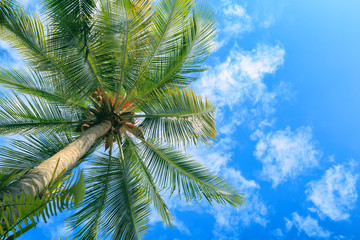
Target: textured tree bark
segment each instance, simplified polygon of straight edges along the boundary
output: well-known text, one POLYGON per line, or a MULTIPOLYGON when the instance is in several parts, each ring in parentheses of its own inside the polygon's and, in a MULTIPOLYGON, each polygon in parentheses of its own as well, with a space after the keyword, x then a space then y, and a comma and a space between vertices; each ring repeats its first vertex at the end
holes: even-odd
POLYGON ((111 123, 108 119, 101 123, 90 128, 83 133, 79 138, 68 145, 63 149, 51 157, 46 160, 38 166, 32 169, 21 178, 7 187, 0 195, 0 199, 2 199, 4 194, 10 195, 14 197, 24 193, 28 195, 36 196, 38 194, 49 184, 54 174, 54 178, 58 177, 62 172, 72 168, 76 163, 91 147, 98 138, 106 134, 111 129, 111 123))

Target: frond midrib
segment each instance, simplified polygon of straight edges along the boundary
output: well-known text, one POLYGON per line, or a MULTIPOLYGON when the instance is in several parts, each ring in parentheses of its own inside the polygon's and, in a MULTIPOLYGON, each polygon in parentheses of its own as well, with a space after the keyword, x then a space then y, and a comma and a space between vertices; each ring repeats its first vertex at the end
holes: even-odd
POLYGON ((202 184, 212 189, 216 190, 216 192, 219 192, 225 195, 231 196, 232 194, 228 192, 218 188, 192 175, 182 168, 172 161, 167 157, 164 155, 147 141, 143 139, 140 140, 145 143, 147 145, 152 149, 164 159, 179 170, 185 175, 192 179, 193 179, 202 184))
MULTIPOLYGON (((140 158, 136 158, 138 163, 140 163, 142 169, 145 173, 146 178, 152 190, 152 195, 153 193, 158 200, 156 201, 159 201, 159 199, 162 206, 167 208, 166 204, 163 201, 153 180, 153 178, 151 174, 145 164, 140 158)), ((128 139, 128 140, 134 149, 134 145, 133 143, 129 138, 127 135, 128 139)), ((171 226, 171 218, 167 219, 167 223, 171 226)), ((162 214, 160 213, 160 215, 164 215, 162 214)))
MULTIPOLYGON (((135 118, 148 118, 165 117, 186 117, 197 116, 204 115, 210 113, 211 113, 215 110, 213 109, 209 109, 194 113, 183 113, 175 114, 177 113, 167 114, 152 114, 134 115, 128 117, 135 118)), ((125 115, 124 117, 126 117, 125 115)))
POLYGON ((123 173, 123 177, 125 181, 124 182, 122 187, 125 188, 126 194, 126 195, 125 199, 127 200, 126 203, 128 209, 129 209, 131 217, 131 222, 135 231, 136 237, 136 239, 140 239, 139 236, 138 230, 136 224, 134 215, 133 210, 133 205, 130 203, 132 202, 130 198, 130 191, 128 187, 129 180, 127 177, 125 162, 124 154, 123 151, 121 141, 118 135, 117 136, 117 143, 118 143, 122 158, 121 165, 122 163, 123 173))
POLYGON ((174 6, 173 6, 169 17, 167 22, 163 33, 154 51, 151 55, 149 60, 148 61, 145 66, 140 73, 138 77, 134 83, 132 87, 127 95, 120 105, 120 108, 124 105, 131 96, 136 86, 141 79, 143 75, 146 71, 150 65, 157 52, 161 45, 166 35, 175 10, 175 4, 176 2, 174 0, 174 6))
MULTIPOLYGON (((88 109, 84 107, 76 103, 75 103, 69 99, 66 100, 66 99, 56 94, 48 92, 49 91, 42 90, 38 88, 29 86, 25 84, 17 83, 18 82, 7 81, 6 79, 2 78, 1 80, 4 82, 9 82, 7 83, 2 83, 5 84, 10 85, 14 85, 29 89, 30 91, 33 90, 36 92, 39 92, 45 95, 47 95, 51 96, 60 100, 59 102, 62 102, 66 104, 71 103, 69 104, 74 105, 84 110, 86 110, 88 109)), ((39 97, 43 98, 44 97, 38 96, 39 97)), ((24 94, 28 94, 30 93, 26 93, 24 94)))

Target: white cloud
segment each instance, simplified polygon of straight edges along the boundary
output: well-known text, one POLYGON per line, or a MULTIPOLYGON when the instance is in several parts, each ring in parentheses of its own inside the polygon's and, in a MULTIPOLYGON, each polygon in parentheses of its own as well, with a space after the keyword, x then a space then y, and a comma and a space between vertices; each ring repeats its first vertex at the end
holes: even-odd
POLYGON ((325 230, 321 227, 319 225, 317 220, 312 218, 309 216, 305 217, 299 216, 299 214, 295 212, 293 213, 292 214, 292 219, 290 220, 286 218, 285 217, 287 231, 290 231, 294 226, 299 232, 303 232, 310 237, 324 238, 328 238, 332 235, 329 231, 325 230))
POLYGON ((286 2, 281 0, 268 0, 266 1, 261 1, 261 4, 257 4, 256 7, 252 13, 254 24, 258 25, 260 28, 264 28, 267 29, 273 26, 281 16, 283 12, 286 5, 286 2))
POLYGON ((221 40, 217 39, 212 41, 214 42, 212 43, 213 47, 213 53, 217 51, 221 48, 226 44, 226 41, 225 40, 221 40))
POLYGON ((228 16, 234 16, 241 17, 248 16, 246 12, 245 8, 242 7, 242 6, 235 4, 236 5, 228 6, 227 7, 223 9, 224 14, 228 16))
POLYGON ((278 46, 258 45, 257 48, 251 51, 242 51, 236 46, 231 50, 230 54, 224 62, 220 63, 216 66, 203 74, 200 80, 195 83, 195 88, 201 93, 208 98, 218 106, 232 106, 246 101, 250 101, 254 104, 261 102, 265 104, 273 101, 275 94, 268 91, 266 86, 263 81, 264 75, 274 73, 279 66, 283 64, 285 52, 284 49, 278 46))
MULTIPOLYGON (((167 205, 169 208, 172 214, 174 213, 174 209, 178 209, 178 208, 182 209, 186 209, 187 205, 190 209, 191 206, 181 201, 177 198, 171 198, 166 201, 167 205)), ((191 234, 190 230, 188 228, 184 222, 183 222, 175 216, 173 214, 174 219, 173 226, 177 229, 182 233, 189 235, 191 234)), ((152 205, 149 220, 149 225, 153 225, 157 223, 162 223, 162 219, 158 214, 154 208, 152 205)))
POLYGON ((188 235, 191 235, 191 233, 187 226, 183 223, 185 222, 180 221, 179 219, 175 219, 175 221, 174 225, 179 231, 188 235))
POLYGON ((321 153, 316 147, 315 141, 313 139, 311 127, 302 127, 293 132, 292 132, 289 127, 284 130, 280 130, 275 132, 271 132, 267 134, 260 132, 256 132, 254 135, 258 140, 254 154, 257 159, 263 163, 262 176, 272 181, 272 185, 274 188, 283 182, 295 178, 306 170, 318 166, 319 160, 321 153))
POLYGON ((252 2, 248 2, 248 4, 239 3, 239 1, 231 0, 222 0, 216 2, 216 8, 220 9, 219 24, 218 29, 222 39, 226 42, 230 42, 234 37, 239 38, 245 33, 254 31, 267 29, 273 26, 276 22, 282 12, 284 7, 284 3, 280 1, 275 0, 265 1, 267 2, 261 1, 261 4, 255 4, 255 9, 252 2))
POLYGON ((277 239, 283 239, 285 235, 284 235, 283 231, 279 228, 278 228, 274 230, 270 233, 277 239))
POLYGON ((202 146, 198 148, 189 148, 188 153, 198 162, 202 164, 210 169, 213 174, 218 174, 225 169, 227 165, 231 160, 232 156, 231 149, 236 146, 236 142, 228 137, 226 136, 220 139, 215 145, 210 148, 205 148, 207 147, 202 146))
POLYGON ((232 236, 236 240, 241 232, 240 228, 248 226, 252 224, 258 224, 265 227, 268 221, 266 218, 268 212, 268 208, 262 200, 259 193, 260 186, 253 180, 248 180, 243 177, 240 171, 231 168, 227 168, 222 171, 223 175, 229 182, 243 193, 245 194, 246 202, 244 206, 235 209, 235 208, 228 206, 219 206, 209 211, 216 218, 216 223, 213 232, 216 239, 228 239, 232 236))
POLYGON ((215 152, 211 152, 211 150, 208 154, 201 156, 199 155, 202 155, 201 152, 194 154, 193 155, 197 161, 203 164, 209 168, 213 173, 218 174, 223 166, 225 166, 231 159, 232 154, 231 153, 223 154, 225 153, 215 152))
POLYGON ((267 29, 274 25, 275 23, 275 19, 273 15, 268 15, 261 23, 260 21, 260 26, 266 29, 267 29))
POLYGON ((358 176, 357 174, 352 174, 353 170, 348 168, 343 165, 335 165, 326 171, 322 178, 317 181, 313 181, 308 184, 308 188, 306 191, 308 200, 313 202, 317 209, 312 211, 318 212, 320 216, 324 215, 335 221, 344 220, 350 217, 349 211, 355 208, 355 205, 358 197, 356 187, 358 176))
POLYGON ((238 4, 236 4, 227 2, 222 6, 222 11, 224 15, 221 19, 223 19, 223 21, 221 25, 220 26, 220 32, 221 30, 226 33, 227 37, 241 34, 242 33, 249 32, 253 30, 253 21, 250 15, 249 15, 244 7, 238 4))
MULTIPOLYGON (((228 136, 235 132, 237 127, 244 123, 248 114, 248 113, 245 108, 244 109, 240 109, 232 114, 231 118, 226 120, 219 130, 218 130, 220 134, 223 134, 228 136)), ((217 122, 219 122, 217 118, 217 122)))
POLYGON ((224 26, 222 30, 227 34, 230 35, 234 35, 242 33, 251 31, 253 28, 252 23, 252 19, 247 13, 245 8, 237 4, 226 4, 226 7, 223 8, 223 12, 225 16, 224 19, 224 26))
POLYGON ((71 234, 71 232, 69 232, 69 228, 67 227, 65 222, 63 222, 63 223, 56 226, 54 230, 54 228, 51 229, 51 233, 52 239, 56 239, 60 237, 70 236, 71 234))

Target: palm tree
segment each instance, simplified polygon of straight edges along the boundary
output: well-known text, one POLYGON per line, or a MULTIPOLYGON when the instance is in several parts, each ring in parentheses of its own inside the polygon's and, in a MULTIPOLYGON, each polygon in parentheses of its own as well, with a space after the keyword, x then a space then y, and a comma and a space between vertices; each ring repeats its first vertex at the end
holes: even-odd
POLYGON ((39 14, 27 11, 12 0, 3 0, 0 4, 0 37, 10 43, 23 57, 28 68, 0 69, 0 84, 4 89, 0 95, 0 134, 23 136, 10 142, 11 146, 0 149, 0 166, 4 172, 16 171, 16 177, 0 188, 0 200, 10 195, 13 199, 23 194, 35 197, 42 196, 55 179, 75 171, 80 162, 84 162, 86 195, 80 209, 69 219, 72 227, 79 230, 75 236, 80 239, 95 239, 99 236, 110 236, 114 239, 136 239, 144 237, 151 203, 167 225, 171 226, 173 219, 161 195, 175 193, 182 196, 188 201, 199 201, 204 198, 211 203, 238 205, 243 203, 242 195, 224 180, 193 160, 179 149, 198 144, 210 144, 215 138, 214 105, 194 92, 189 86, 203 69, 202 65, 211 50, 215 28, 214 14, 209 8, 192 0, 45 0, 39 14))

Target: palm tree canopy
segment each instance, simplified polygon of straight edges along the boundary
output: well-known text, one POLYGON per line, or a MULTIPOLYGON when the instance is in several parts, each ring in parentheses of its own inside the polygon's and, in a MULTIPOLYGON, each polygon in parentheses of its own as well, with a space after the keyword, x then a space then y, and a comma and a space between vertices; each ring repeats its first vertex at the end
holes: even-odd
POLYGON ((162 196, 169 193, 183 196, 188 201, 205 199, 211 203, 238 205, 244 204, 242 195, 224 180, 178 149, 183 146, 208 144, 215 139, 216 133, 214 116, 215 106, 192 90, 190 85, 204 69, 202 65, 212 49, 215 30, 215 17, 211 9, 192 0, 45 0, 41 6, 40 15, 25 10, 12 0, 3 0, 0 4, 0 36, 22 55, 27 67, 12 69, 0 68, 0 86, 7 89, 0 93, 0 135, 22 134, 25 140, 14 140, 12 148, 3 147, 0 156, 0 167, 5 170, 20 170, 20 175, 40 164, 51 153, 55 153, 86 130, 105 121, 111 121, 111 128, 81 160, 88 160, 85 169, 85 198, 79 209, 69 220, 72 227, 77 230, 75 237, 79 239, 95 239, 99 237, 108 237, 112 239, 140 239, 145 236, 151 203, 165 223, 170 227, 173 219, 162 196), (96 149, 98 154, 92 154, 96 149))

